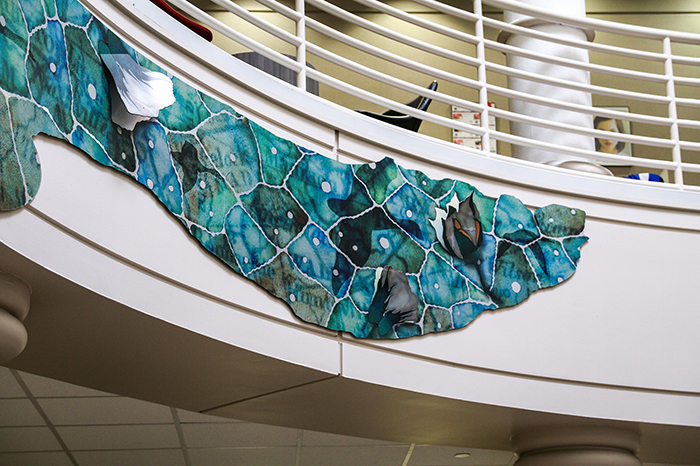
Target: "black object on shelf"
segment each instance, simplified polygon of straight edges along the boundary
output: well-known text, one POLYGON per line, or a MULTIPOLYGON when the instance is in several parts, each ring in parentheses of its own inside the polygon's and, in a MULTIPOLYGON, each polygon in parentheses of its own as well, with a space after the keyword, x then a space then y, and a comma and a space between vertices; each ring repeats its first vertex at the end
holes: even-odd
MULTIPOLYGON (((376 119, 416 132, 418 131, 422 122, 422 119, 392 110, 388 110, 385 112, 380 114, 369 112, 370 111, 359 110, 358 112, 376 119)), ((432 99, 424 96, 420 96, 405 105, 415 108, 422 111, 427 111, 428 107, 432 101, 432 99)), ((438 88, 438 81, 433 81, 428 87, 429 90, 434 91, 438 88)))
MULTIPOLYGON (((297 86, 297 72, 278 63, 256 52, 243 52, 232 55, 235 57, 275 77, 293 85, 297 86)), ((319 83, 307 77, 307 92, 315 95, 319 95, 319 83)), ((285 54, 284 55, 295 60, 297 58, 291 55, 285 54)), ((316 69, 312 65, 307 62, 307 66, 312 69, 316 69)))

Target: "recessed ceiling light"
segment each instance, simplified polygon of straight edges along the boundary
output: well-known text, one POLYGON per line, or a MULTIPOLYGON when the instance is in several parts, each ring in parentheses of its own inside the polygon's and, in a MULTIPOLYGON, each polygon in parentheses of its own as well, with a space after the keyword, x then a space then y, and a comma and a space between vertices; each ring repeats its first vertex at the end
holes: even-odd
POLYGON ((467 458, 471 456, 471 454, 467 452, 462 452, 454 455, 455 458, 467 458))

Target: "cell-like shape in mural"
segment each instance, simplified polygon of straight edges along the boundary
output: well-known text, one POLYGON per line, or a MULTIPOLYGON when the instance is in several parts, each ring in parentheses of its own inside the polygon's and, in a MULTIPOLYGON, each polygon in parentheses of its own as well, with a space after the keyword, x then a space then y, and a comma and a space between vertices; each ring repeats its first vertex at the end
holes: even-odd
MULTIPOLYGON (((347 165, 304 148, 265 129, 230 107, 177 79, 126 44, 75 1, 6 0, 0 22, 0 210, 15 210, 32 201, 39 187, 42 171, 31 138, 39 132, 68 141, 99 163, 122 172, 147 187, 204 247, 237 273, 251 280, 286 303, 301 320, 364 338, 404 338, 465 327, 484 311, 520 303, 536 290, 557 285, 574 274, 586 237, 582 235, 586 214, 578 209, 553 204, 531 212, 516 198, 506 195, 491 199, 466 182, 448 179, 434 180, 418 171, 400 167, 389 157, 369 164, 347 165), (111 70, 119 59, 174 90, 175 103, 133 120, 133 131, 112 123, 115 96, 110 96, 111 70)), ((149 86, 145 79, 131 84, 138 94, 149 86)))

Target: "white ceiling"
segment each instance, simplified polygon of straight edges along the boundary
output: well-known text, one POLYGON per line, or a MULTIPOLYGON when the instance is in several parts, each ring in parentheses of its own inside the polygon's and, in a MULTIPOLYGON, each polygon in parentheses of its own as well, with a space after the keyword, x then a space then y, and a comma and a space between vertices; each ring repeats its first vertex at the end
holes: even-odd
POLYGON ((401 444, 244 422, 209 416, 101 392, 6 368, 0 366, 0 466, 222 466, 231 465, 254 466, 370 466, 510 466, 516 459, 510 451, 401 444), (470 453, 469 458, 455 458, 455 453, 470 453))

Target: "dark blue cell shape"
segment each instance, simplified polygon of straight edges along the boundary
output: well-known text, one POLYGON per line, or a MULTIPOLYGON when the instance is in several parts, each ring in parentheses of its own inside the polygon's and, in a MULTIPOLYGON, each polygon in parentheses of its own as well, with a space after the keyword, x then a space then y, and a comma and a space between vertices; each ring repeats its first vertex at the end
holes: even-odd
MULTIPOLYGON (((46 23, 46 18, 44 12, 44 6, 42 0, 19 0, 23 13, 27 23, 27 29, 30 31, 46 23)), ((83 7, 78 4, 81 9, 83 7)))
POLYGON ((583 210, 570 208, 560 205, 553 204, 540 208, 535 211, 535 218, 543 235, 553 237, 562 237, 580 235, 584 228, 586 215, 583 210))
POLYGON ((276 255, 277 251, 273 244, 269 242, 250 217, 240 206, 235 206, 226 217, 225 224, 225 229, 227 237, 239 265, 244 275, 248 275, 253 270, 268 262, 276 255))
POLYGON ((530 263, 535 270, 538 279, 540 283, 541 287, 550 287, 562 282, 570 277, 576 270, 575 264, 568 258, 562 245, 559 241, 543 238, 529 245, 525 250, 530 263))
POLYGON ((323 230, 314 225, 310 224, 299 238, 290 244, 288 251, 294 262, 301 272, 320 283, 331 293, 338 298, 345 295, 351 282, 355 268, 330 242, 323 230))
POLYGON ((354 189, 357 194, 354 175, 351 167, 318 154, 305 154, 298 163, 287 180, 286 185, 303 208, 322 229, 326 230, 339 220, 341 216, 336 211, 340 206, 340 201, 349 199, 349 208, 354 200, 362 195, 351 197, 354 189))
POLYGON ((183 202, 180 183, 170 155, 170 151, 165 132, 162 126, 154 122, 140 122, 133 131, 133 137, 138 163, 137 180, 147 186, 165 205, 171 212, 177 215, 181 214, 183 202))
POLYGON ((86 26, 92 16, 80 3, 74 0, 56 0, 56 3, 58 11, 58 15, 61 21, 79 26, 86 26))
POLYGON ((382 267, 388 265, 406 273, 417 273, 420 269, 426 252, 406 234, 403 230, 390 220, 386 213, 379 206, 360 216, 359 217, 344 219, 330 231, 330 239, 341 251, 345 253, 357 267, 382 267))
POLYGON ((30 42, 29 55, 27 61, 27 73, 32 94, 37 103, 47 108, 61 131, 66 134, 70 133, 73 128, 71 89, 66 57, 65 39, 61 25, 56 21, 48 21, 47 26, 36 31, 30 42))
POLYGON ((501 307, 506 306, 511 306, 519 303, 528 297, 531 293, 539 288, 535 275, 521 247, 505 241, 500 241, 495 267, 494 280, 493 287, 488 291, 494 301, 501 307))
POLYGON ((435 205, 434 201, 421 191, 410 185, 405 184, 386 201, 385 209, 401 228, 407 233, 419 244, 425 249, 429 249, 433 243, 437 241, 435 231, 428 220, 435 217, 435 205))
POLYGON ((494 229, 496 236, 521 244, 526 244, 531 242, 538 238, 540 234, 531 211, 518 199, 509 195, 501 195, 497 202, 494 229))
POLYGON ((475 319, 479 314, 485 310, 494 309, 497 307, 495 303, 487 304, 476 302, 468 302, 455 305, 452 310, 452 319, 454 328, 461 328, 465 326, 475 319))
POLYGON ((445 196, 453 187, 456 181, 448 179, 434 180, 419 171, 399 167, 403 175, 407 181, 425 193, 430 197, 437 200, 445 196))
POLYGON ((455 270, 451 265, 438 255, 430 251, 420 274, 420 283, 424 299, 427 304, 445 308, 449 308, 459 302, 469 300, 469 294, 468 285, 465 277, 455 270))
POLYGON ((354 165, 355 176, 362 181, 367 188, 370 196, 377 204, 381 204, 393 193, 405 183, 405 181, 393 159, 386 157, 379 161, 366 164, 354 165))
POLYGON ((269 240, 282 249, 293 239, 301 233, 308 221, 308 217, 291 195, 286 189, 269 187, 261 184, 249 193, 241 197, 241 201, 245 209, 262 229, 269 240))
POLYGON ((281 186, 294 165, 301 156, 301 152, 298 146, 292 142, 277 136, 256 124, 251 121, 251 126, 257 142, 261 159, 264 181, 268 185, 281 186))
POLYGON ((2 13, 5 22, 0 29, 0 50, 2 50, 2 60, 0 60, 0 87, 9 92, 24 96, 29 97, 25 64, 28 35, 23 17, 19 7, 16 4, 11 7, 5 9, 2 13))

